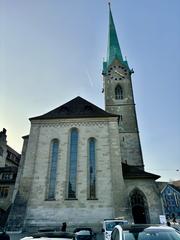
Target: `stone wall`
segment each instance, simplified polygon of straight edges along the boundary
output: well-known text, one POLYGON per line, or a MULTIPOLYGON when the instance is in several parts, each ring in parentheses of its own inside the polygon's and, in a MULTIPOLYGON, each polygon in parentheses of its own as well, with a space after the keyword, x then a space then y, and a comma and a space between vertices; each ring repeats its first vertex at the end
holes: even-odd
POLYGON ((25 212, 24 228, 29 228, 35 226, 56 226, 65 221, 70 225, 79 224, 99 224, 105 218, 111 218, 118 214, 121 214, 119 210, 123 204, 122 200, 124 184, 122 176, 119 142, 119 136, 118 131, 117 118, 97 119, 52 120, 42 121, 37 120, 32 121, 32 125, 28 143, 27 150, 19 186, 19 196, 23 202, 23 206, 27 205, 25 212), (77 200, 67 200, 67 184, 69 149, 69 143, 70 129, 75 126, 79 132, 78 155, 77 178, 77 200), (51 201, 46 200, 47 185, 50 150, 50 143, 54 138, 59 139, 59 148, 57 169, 56 190, 56 201, 51 201), (87 185, 87 181, 88 139, 93 136, 96 140, 96 180, 97 200, 88 200, 87 185))
MULTIPOLYGON (((162 215, 163 213, 161 201, 160 194, 157 184, 154 180, 150 179, 133 179, 129 180, 125 180, 125 182, 126 190, 129 196, 134 189, 139 189, 145 196, 147 200, 150 223, 160 223, 159 220, 159 215, 162 215)), ((129 197, 129 208, 131 211, 130 199, 129 197)))
POLYGON ((126 162, 131 165, 141 166, 143 168, 144 165, 143 162, 141 147, 138 128, 136 113, 131 79, 131 75, 128 69, 124 69, 125 67, 116 59, 109 67, 108 73, 103 78, 104 82, 105 102, 105 108, 107 112, 119 115, 120 116, 119 120, 119 124, 120 144, 122 150, 121 153, 121 158, 123 162, 126 162), (117 85, 121 86, 123 93, 123 99, 116 99, 115 94, 115 89, 117 85), (125 77, 118 76, 116 72, 121 72, 125 77))

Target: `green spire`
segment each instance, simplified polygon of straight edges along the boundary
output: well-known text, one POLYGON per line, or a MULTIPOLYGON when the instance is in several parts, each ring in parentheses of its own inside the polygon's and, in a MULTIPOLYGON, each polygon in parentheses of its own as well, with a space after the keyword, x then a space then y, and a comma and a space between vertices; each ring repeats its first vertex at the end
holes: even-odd
POLYGON ((106 71, 109 66, 114 60, 115 59, 117 59, 122 63, 127 66, 128 66, 127 61, 124 61, 122 55, 118 39, 114 23, 111 11, 110 2, 109 5, 109 27, 108 40, 107 57, 106 62, 103 63, 103 72, 107 72, 106 71))

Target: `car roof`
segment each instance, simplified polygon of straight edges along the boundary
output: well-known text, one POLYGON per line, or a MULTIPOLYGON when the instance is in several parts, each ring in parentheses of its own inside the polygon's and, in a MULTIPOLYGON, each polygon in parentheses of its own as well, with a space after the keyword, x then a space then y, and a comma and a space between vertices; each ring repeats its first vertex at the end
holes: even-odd
POLYGON ((110 220, 106 219, 108 220, 104 220, 104 222, 129 222, 127 220, 113 219, 108 219, 110 220))
POLYGON ((88 227, 78 227, 80 228, 75 228, 73 232, 75 233, 76 232, 84 230, 92 232, 92 229, 88 227))
POLYGON ((41 237, 46 238, 58 238, 71 239, 75 236, 74 235, 73 233, 65 232, 40 232, 31 234, 29 235, 31 236, 27 237, 21 238, 25 240, 26 239, 43 238, 41 237))
MULTIPOLYGON (((142 232, 145 228, 146 232, 147 230, 150 231, 176 231, 173 228, 165 225, 157 224, 132 224, 130 225, 124 225, 120 226, 123 230, 136 231, 141 230, 142 232)), ((118 227, 117 225, 116 227, 118 227)))
POLYGON ((82 235, 85 236, 83 235, 87 236, 91 235, 91 232, 88 230, 81 230, 79 231, 78 231, 74 234, 78 235, 82 235))

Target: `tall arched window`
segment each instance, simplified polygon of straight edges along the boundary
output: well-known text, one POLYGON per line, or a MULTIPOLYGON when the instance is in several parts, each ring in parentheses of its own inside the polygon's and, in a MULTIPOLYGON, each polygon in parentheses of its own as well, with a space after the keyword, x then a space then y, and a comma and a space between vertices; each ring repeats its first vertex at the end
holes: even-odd
POLYGON ((58 157, 59 143, 58 139, 53 139, 51 143, 50 152, 50 165, 49 178, 48 195, 48 199, 55 199, 55 195, 56 181, 57 164, 58 157))
POLYGON ((76 185, 77 167, 77 160, 78 142, 78 130, 75 128, 74 127, 71 131, 70 140, 70 153, 69 170, 69 175, 68 192, 68 198, 74 199, 75 197, 76 199, 76 185))
POLYGON ((90 138, 88 142, 88 173, 88 180, 89 188, 88 186, 89 192, 89 198, 91 199, 95 199, 96 197, 96 140, 94 138, 90 138))
POLYGON ((115 99, 123 99, 123 91, 121 86, 119 85, 117 85, 115 89, 115 99))

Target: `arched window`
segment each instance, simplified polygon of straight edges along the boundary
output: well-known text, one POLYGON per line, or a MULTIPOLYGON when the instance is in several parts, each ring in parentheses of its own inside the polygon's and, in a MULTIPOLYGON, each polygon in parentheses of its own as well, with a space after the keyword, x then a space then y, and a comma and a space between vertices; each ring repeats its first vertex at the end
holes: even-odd
POLYGON ((94 138, 90 138, 88 142, 88 173, 88 181, 89 187, 88 185, 89 193, 89 198, 91 199, 95 199, 96 197, 96 140, 94 138))
POLYGON ((57 163, 58 157, 59 143, 58 139, 54 139, 53 141, 52 139, 50 150, 50 165, 49 178, 48 195, 48 199, 55 199, 55 195, 56 179, 57 163))
POLYGON ((71 131, 70 140, 70 152, 69 169, 69 175, 68 192, 68 198, 72 199, 76 198, 76 185, 77 167, 77 160, 78 142, 78 130, 75 128, 74 127, 71 131))
POLYGON ((121 86, 119 85, 117 85, 115 89, 115 99, 123 99, 123 91, 121 86))

